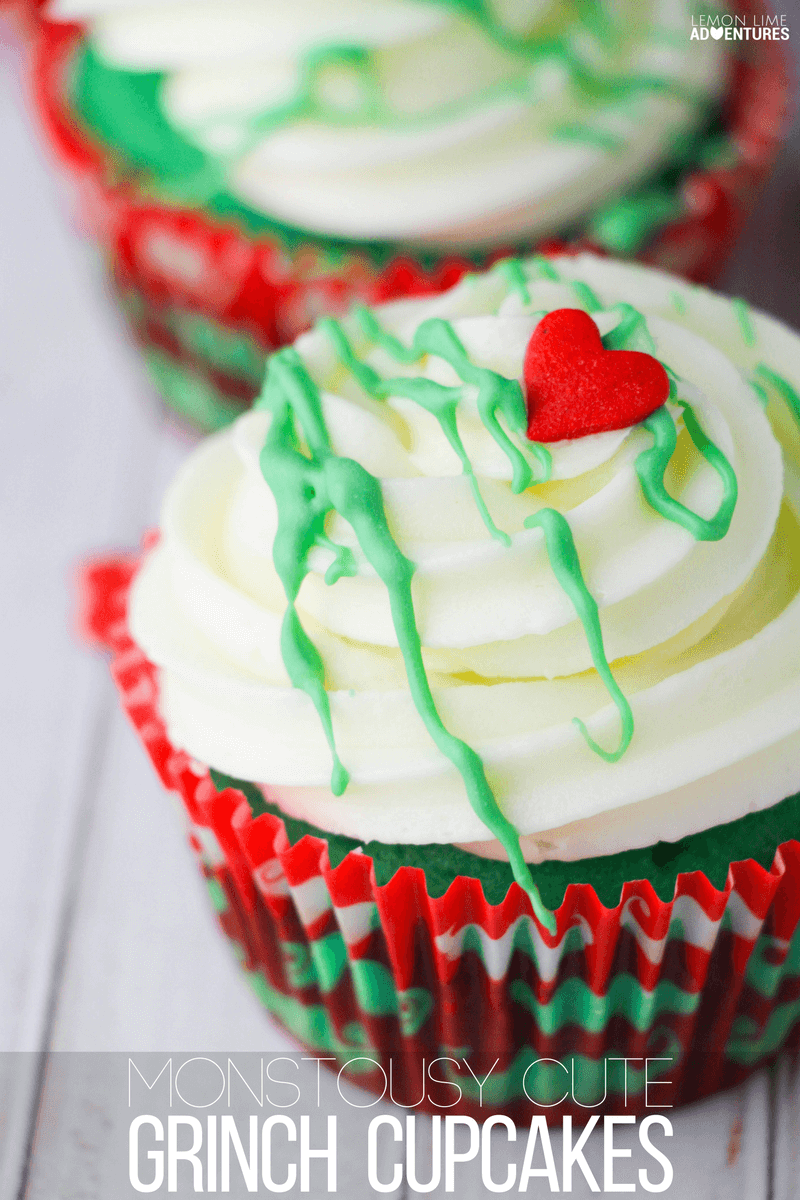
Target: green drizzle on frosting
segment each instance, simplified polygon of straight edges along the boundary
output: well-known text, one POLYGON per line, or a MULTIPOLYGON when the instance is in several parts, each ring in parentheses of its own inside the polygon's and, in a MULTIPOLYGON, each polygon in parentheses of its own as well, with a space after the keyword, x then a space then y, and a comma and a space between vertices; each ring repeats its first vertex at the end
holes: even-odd
MULTIPOLYGON (((450 323, 439 318, 425 321, 416 329, 411 349, 383 329, 371 311, 363 306, 356 313, 364 333, 405 364, 419 360, 425 352, 438 355, 455 368, 464 380, 478 384, 478 406, 485 426, 497 441, 498 425, 491 423, 494 411, 501 408, 510 426, 517 432, 524 430, 524 402, 519 384, 471 362, 450 323)), ((583 626, 594 664, 620 712, 623 730, 618 750, 608 753, 593 740, 581 719, 573 719, 591 748, 608 762, 617 761, 629 744, 633 731, 633 718, 629 704, 614 680, 604 650, 597 605, 585 585, 569 522, 553 508, 546 508, 524 520, 525 528, 542 528, 549 560, 560 586, 570 599, 583 626)), ((424 378, 381 380, 374 370, 357 359, 339 324, 329 318, 319 324, 327 330, 340 358, 371 394, 379 398, 393 392, 415 399, 431 412, 430 387, 449 394, 454 391, 424 378)), ((650 339, 643 315, 630 305, 620 304, 619 340, 650 339)), ((449 442, 456 448, 455 411, 459 395, 452 402, 448 394, 448 418, 452 418, 452 427, 441 422, 449 442)), ((524 476, 515 474, 512 489, 517 493, 533 482, 529 472, 524 476)), ((484 507, 475 482, 473 489, 486 525, 494 535, 495 527, 484 507)), ((525 278, 522 265, 511 259, 518 269, 509 271, 516 283, 525 278)), ((473 483, 474 475, 464 453, 462 459, 473 483)), ((599 300, 586 286, 586 291, 599 308, 599 300)), ((510 545, 510 537, 499 531, 504 544, 510 545)), ((548 455, 548 468, 552 460, 544 446, 538 448, 548 455)), ((500 442, 508 454, 508 441, 500 442)))
MULTIPOLYGON (((137 179, 137 187, 154 188, 171 202, 204 204, 217 216, 237 222, 253 233, 266 232, 278 236, 283 244, 293 248, 300 239, 313 235, 319 244, 320 235, 286 223, 247 204, 228 189, 226 156, 202 150, 189 139, 192 135, 172 125, 163 111, 162 96, 167 74, 126 70, 110 66, 87 41, 78 49, 70 82, 70 98, 80 116, 114 153, 119 167, 146 171, 150 180, 137 179)), ((673 193, 682 172, 703 161, 701 153, 721 129, 708 113, 698 134, 675 141, 665 162, 635 193, 621 196, 603 210, 602 230, 591 226, 591 234, 615 253, 633 253, 653 231, 651 220, 629 219, 630 204, 640 216, 654 213, 653 195, 663 190, 680 210, 673 193)), ((494 85, 498 91, 505 87, 509 96, 533 99, 527 79, 532 64, 526 63, 519 78, 494 85)), ((398 251, 390 241, 372 240, 360 243, 360 249, 379 264, 398 251)), ((327 236, 321 240, 332 259, 352 246, 352 238, 327 236)), ((561 52, 557 46, 540 44, 544 64, 559 60, 561 52)), ((436 261, 436 257, 418 246, 415 257, 426 265, 436 261)), ((475 106, 492 100, 487 91, 472 98, 475 106)), ((335 124, 342 125, 345 111, 340 104, 335 124)), ((616 81, 606 80, 613 104, 616 81)), ((474 251, 473 262, 484 261, 483 252, 474 251)), ((344 66, 348 47, 338 46, 344 66)), ((409 128, 409 117, 403 116, 402 127, 409 128)), ((278 106, 285 117, 289 104, 278 106)), ((568 57, 560 60, 571 71, 568 57)), ((656 220, 656 225, 666 218, 663 213, 656 220)), ((368 97, 369 88, 360 89, 368 97)), ((661 31, 653 30, 654 40, 661 31)))
POLYGON ((569 122, 556 127, 554 134, 559 140, 567 142, 571 141, 589 145, 609 152, 619 149, 624 143, 622 136, 596 127, 587 122, 569 122))
POLYGON ((776 390, 792 413, 796 421, 800 426, 800 396, 793 386, 783 377, 763 363, 759 363, 754 370, 757 375, 776 390))
MULTIPOLYGON (((293 348, 272 356, 263 392, 256 406, 269 410, 272 419, 260 457, 261 471, 276 500, 279 520, 272 555, 288 601, 281 632, 281 651, 291 683, 309 695, 321 719, 333 757, 332 792, 341 795, 349 779, 336 751, 322 659, 303 629, 294 604, 308 570, 307 555, 315 544, 333 551, 335 558, 325 577, 328 584, 354 569, 353 554, 329 540, 324 529, 325 517, 334 510, 351 524, 365 557, 387 588, 394 627, 405 665, 412 700, 435 744, 461 773, 472 808, 507 852, 515 879, 528 893, 538 920, 554 930, 552 914, 543 906, 524 859, 516 830, 498 806, 478 753, 445 727, 437 711, 425 668, 411 590, 415 565, 401 553, 389 530, 379 481, 356 461, 335 455, 324 421, 319 390, 293 348)), ((419 324, 409 348, 380 326, 373 313, 361 308, 356 317, 366 336, 399 361, 409 364, 433 353, 452 365, 464 383, 477 386, 477 406, 484 425, 512 462, 513 490, 519 493, 534 482, 531 467, 497 421, 499 412, 514 433, 524 434, 527 413, 519 383, 472 363, 450 322, 435 317, 419 324)), ((583 624, 593 661, 621 714, 622 734, 616 751, 606 751, 596 743, 579 717, 574 721, 590 748, 607 761, 616 761, 626 750, 633 732, 633 719, 629 704, 614 681, 604 650, 597 603, 586 588, 569 524, 562 515, 549 507, 525 519, 526 528, 542 528, 550 565, 583 624)), ((387 380, 356 355, 340 323, 329 318, 321 323, 338 357, 370 395, 381 400, 394 393, 410 398, 435 415, 451 445, 460 448, 454 415, 463 391, 428 379, 402 376, 387 380)), ((481 500, 479 506, 490 531, 496 530, 481 500)), ((475 478, 461 446, 465 471, 475 478)))
POLYGON ((531 299, 527 277, 519 259, 513 257, 501 261, 499 267, 511 287, 518 295, 524 305, 531 305, 531 299))
POLYGON ((749 308, 745 301, 740 298, 733 298, 731 302, 733 308, 737 319, 743 340, 747 346, 755 346, 757 342, 757 334, 752 319, 749 308))
POLYGON ((436 708, 424 665, 411 588, 415 565, 401 553, 389 530, 379 481, 353 459, 337 456, 331 447, 322 412, 320 394, 296 351, 290 348, 272 355, 263 392, 255 406, 270 411, 272 419, 260 457, 261 471, 276 500, 279 520, 272 555, 288 601, 281 637, 281 652, 292 684, 309 694, 322 720, 334 760, 331 788, 339 796, 349 780, 335 750, 328 698, 324 688, 324 663, 300 624, 293 602, 308 571, 307 554, 323 532, 325 517, 333 510, 350 523, 366 558, 388 590, 392 618, 405 666, 412 699, 434 743, 461 773, 472 808, 507 852, 515 879, 529 895, 537 919, 554 933, 554 917, 543 905, 524 859, 516 830, 498 806, 478 753, 445 728, 436 708))
MULTIPOLYGON (((720 540, 728 531, 738 496, 738 483, 734 470, 724 454, 704 432, 690 404, 678 398, 679 378, 667 364, 661 363, 668 375, 670 387, 669 398, 683 409, 685 426, 695 447, 717 473, 723 484, 723 495, 716 514, 708 520, 691 511, 668 493, 664 481, 665 474, 677 444, 677 432, 673 417, 664 404, 641 423, 653 436, 654 444, 636 457, 635 467, 645 499, 663 517, 686 528, 696 540, 709 541, 720 540)), ((601 340, 606 351, 628 348, 655 355, 656 345, 648 329, 644 315, 632 305, 620 302, 612 310, 620 313, 620 321, 601 340)), ((598 299, 591 293, 592 302, 598 299)), ((601 307, 598 301, 593 307, 601 307)))
POLYGON ((533 255, 526 260, 526 266, 533 269, 538 277, 549 281, 558 282, 561 280, 561 275, 550 260, 543 255, 533 255))
POLYGON ((294 604, 307 571, 306 561, 309 550, 325 537, 324 522, 330 506, 327 496, 326 463, 339 461, 333 456, 316 389, 295 350, 289 349, 271 358, 262 398, 273 416, 260 459, 260 468, 277 501, 279 520, 273 547, 273 561, 288 600, 281 628, 280 641, 282 658, 292 685, 308 694, 318 711, 333 758, 331 789, 335 795, 341 795, 350 779, 336 752, 329 701, 325 685, 325 667, 320 655, 303 629, 294 604), (297 437, 298 424, 311 454, 309 458, 301 452, 297 437))
POLYGON ((334 560, 327 569, 324 578, 327 585, 331 586, 341 578, 345 576, 355 576, 359 572, 356 561, 351 549, 333 542, 325 533, 317 534, 315 544, 321 548, 331 551, 334 556, 334 560))
POLYGON ((570 286, 581 304, 585 307, 588 312, 598 311, 603 307, 601 302, 594 291, 585 282, 577 280, 571 280, 570 286))
MULTIPOLYGON (((253 136, 262 135, 297 119, 321 120, 334 125, 361 123, 408 129, 436 118, 447 120, 472 107, 518 97, 530 104, 537 102, 536 68, 558 60, 568 72, 573 83, 591 101, 620 103, 638 97, 642 92, 671 93, 695 104, 701 98, 697 92, 666 77, 646 74, 613 78, 595 67, 581 47, 587 30, 608 47, 620 40, 621 30, 613 25, 603 3, 581 3, 576 28, 577 38, 568 32, 559 36, 520 36, 499 21, 492 5, 483 0, 446 1, 448 6, 458 9, 468 21, 477 25, 493 43, 517 60, 514 71, 496 83, 485 86, 467 100, 444 104, 434 113, 416 121, 407 114, 394 112, 386 103, 381 89, 379 57, 373 49, 357 44, 325 44, 314 47, 300 59, 299 82, 295 93, 285 103, 256 116, 249 124, 253 136), (327 98, 323 77, 330 68, 350 71, 357 83, 357 103, 337 107, 327 98)), ((554 130, 555 135, 601 145, 613 151, 623 142, 620 136, 586 121, 567 124, 554 130)))
POLYGON ((748 381, 755 394, 762 409, 766 410, 769 403, 769 396, 767 391, 763 384, 758 381, 755 376, 751 376, 748 381))
POLYGON ((661 516, 684 527, 699 541, 719 541, 728 531, 738 496, 738 482, 734 471, 724 454, 704 433, 691 406, 686 401, 676 401, 683 410, 686 428, 696 448, 717 473, 723 483, 723 495, 716 513, 711 519, 703 518, 686 507, 667 492, 664 481, 665 473, 677 443, 677 432, 673 418, 666 406, 662 406, 641 423, 653 435, 654 445, 639 454, 635 462, 635 469, 646 500, 661 516))
POLYGON ((580 718, 573 718, 573 723, 581 732, 590 748, 607 762, 617 762, 630 744, 634 729, 634 721, 630 705, 613 676, 605 653, 597 603, 585 584, 571 529, 566 518, 555 509, 546 508, 524 520, 525 528, 541 528, 544 534, 549 561, 558 583, 570 600, 582 624, 595 668, 617 707, 622 723, 622 731, 618 748, 614 751, 606 751, 591 737, 585 724, 580 718))
MULTIPOLYGON (((356 44, 322 44, 311 48, 299 58, 296 90, 282 103, 243 119, 243 136, 229 154, 236 157, 251 152, 260 140, 296 121, 320 122, 332 127, 368 126, 407 131, 455 119, 471 109, 516 99, 531 105, 537 101, 536 67, 556 59, 561 61, 580 90, 592 101, 607 102, 653 90, 684 95, 684 89, 674 82, 642 76, 632 80, 611 80, 586 67, 566 39, 553 38, 542 42, 524 40, 504 29, 481 3, 469 6, 468 13, 493 41, 518 60, 512 73, 502 80, 482 87, 467 99, 448 102, 418 118, 395 110, 386 102, 381 85, 379 56, 372 48, 356 44), (332 72, 346 72, 355 84, 344 104, 333 102, 325 82, 332 72)), ((553 136, 567 140, 578 140, 614 152, 624 143, 621 137, 586 121, 554 127, 553 136)), ((201 126, 195 126, 195 134, 204 132, 201 126)), ((209 185, 214 181, 210 170, 209 185)))
MULTIPOLYGON (((407 365, 420 361, 426 354, 434 354, 450 364, 465 383, 477 386, 476 403, 483 425, 506 456, 512 468, 512 490, 517 495, 536 482, 546 482, 550 475, 552 460, 549 450, 537 443, 524 441, 542 468, 542 476, 535 481, 531 466, 517 445, 513 443, 497 418, 500 413, 510 429, 522 439, 525 433, 527 418, 526 406, 519 382, 472 363, 451 324, 440 318, 427 319, 415 331, 411 347, 407 347, 382 327, 369 309, 362 307, 356 310, 356 317, 365 335, 398 361, 407 365)), ((386 379, 357 357, 340 323, 327 317, 318 324, 327 334, 339 358, 369 395, 381 401, 392 395, 410 399, 435 417, 449 443, 458 456, 485 525, 493 537, 510 546, 509 536, 497 528, 482 498, 474 472, 457 427, 457 407, 463 395, 463 388, 446 386, 427 378, 400 376, 386 379)))
POLYGON ((542 255, 534 255, 526 259, 524 264, 520 259, 513 257, 504 258, 496 264, 496 268, 502 275, 507 283, 520 299, 524 305, 529 306, 532 302, 528 284, 530 279, 536 277, 554 282, 560 282, 561 276, 549 260, 542 255))
MULTIPOLYGON (((538 921, 554 932, 554 917, 542 902, 523 855, 518 834, 496 801, 479 754, 444 726, 427 677, 412 596, 415 564, 404 555, 390 533, 379 480, 353 459, 335 454, 324 419, 320 392, 298 353, 292 347, 273 354, 258 407, 269 411, 272 419, 260 457, 261 471, 276 500, 279 520, 272 555, 288 601, 281 633, 281 652, 291 683, 308 694, 318 711, 333 758, 331 790, 341 796, 349 777, 337 755, 322 658, 303 629, 294 604, 309 569, 307 559, 313 546, 322 546, 335 556, 324 577, 328 584, 358 572, 353 552, 333 542, 324 531, 326 517, 334 511, 350 524, 364 557, 384 584, 413 702, 433 742, 461 774, 472 809, 505 849, 514 878, 528 894, 538 921)), ((506 454, 512 468, 512 489, 516 494, 536 483, 530 464, 497 419, 501 415, 512 433, 524 437, 527 413, 520 383, 472 362, 450 321, 431 317, 416 327, 410 347, 381 326, 372 310, 361 307, 353 314, 364 336, 400 364, 410 366, 433 354, 452 366, 462 385, 448 387, 426 377, 402 375, 386 378, 357 355, 341 323, 331 318, 319 322, 339 361, 370 397, 383 402, 391 396, 408 398, 433 415, 461 461, 488 531, 508 545, 511 539, 495 525, 481 497, 475 476, 457 429, 456 414, 466 384, 476 387, 476 405, 485 428, 506 454)), ((647 502, 666 519, 683 525, 697 540, 716 541, 727 533, 737 498, 737 479, 723 452, 705 435, 690 404, 677 398, 692 443, 723 481, 723 496, 715 516, 705 520, 667 493, 664 478, 678 440, 673 416, 665 404, 642 423, 653 436, 653 446, 639 454, 634 465, 647 502)), ((586 587, 568 518, 552 508, 544 508, 523 520, 526 529, 541 529, 550 567, 582 624, 595 668, 620 714, 621 732, 617 749, 607 751, 593 739, 581 718, 572 719, 591 750, 608 762, 617 762, 629 746, 635 726, 631 707, 615 680, 605 652, 597 602, 586 587)), ((620 318, 603 340, 607 349, 633 345, 650 353, 655 347, 642 312, 621 302, 612 309, 620 318)), ((503 264, 504 277, 530 301, 525 265, 503 264)), ((763 366, 758 372, 777 387, 800 418, 800 396, 763 366)), ((595 311, 603 306, 589 286, 575 280, 571 285, 583 304, 595 311)), ((530 447, 546 457, 546 478, 552 461, 545 447, 530 447)), ((670 372, 671 398, 676 399, 679 380, 670 372)), ((550 279, 549 265, 540 274, 550 279)))
POLYGON ((679 292, 673 290, 670 294, 670 300, 676 312, 680 315, 685 315, 687 309, 686 302, 679 292))
MULTIPOLYGON (((587 33, 600 44, 615 51, 623 42, 626 32, 610 20, 604 4, 580 2, 560 33, 540 29, 523 37, 504 25, 486 0, 444 1, 508 55, 505 75, 456 100, 447 101, 418 117, 389 105, 383 90, 381 52, 365 44, 331 42, 314 45, 297 58, 296 84, 286 99, 261 111, 240 117, 242 136, 229 151, 208 154, 189 143, 164 115, 162 95, 164 73, 126 71, 109 68, 92 48, 89 71, 101 76, 107 98, 135 127, 132 138, 140 163, 178 184, 183 183, 192 193, 212 195, 224 185, 227 162, 250 152, 260 139, 295 122, 321 122, 335 128, 359 125, 405 131, 460 119, 465 114, 482 107, 517 101, 535 107, 542 96, 541 73, 558 63, 582 98, 582 106, 601 106, 596 120, 592 111, 586 119, 556 124, 551 136, 582 141, 615 152, 625 139, 602 125, 603 111, 609 104, 616 110, 648 92, 672 94, 692 104, 703 104, 703 95, 666 76, 644 73, 634 76, 611 75, 596 65, 586 46, 587 33), (354 87, 346 87, 344 99, 336 99, 328 85, 331 75, 345 73, 354 87), (151 136, 152 109, 169 128, 159 130, 161 138, 151 136), (176 161, 160 152, 164 149, 176 152, 176 161), (137 93, 142 80, 141 98, 137 93)), ((93 108, 91 80, 88 76, 79 80, 81 103, 87 110, 93 108)), ((108 122, 100 104, 91 115, 100 129, 108 122)), ((211 121, 191 127, 194 138, 213 128, 211 121)), ((650 36, 657 42, 658 28, 650 36)))
POLYGON ((609 350, 629 349, 653 355, 656 349, 655 343, 648 329, 645 317, 638 309, 628 303, 620 302, 609 312, 619 313, 620 317, 619 323, 601 338, 604 349, 609 350))

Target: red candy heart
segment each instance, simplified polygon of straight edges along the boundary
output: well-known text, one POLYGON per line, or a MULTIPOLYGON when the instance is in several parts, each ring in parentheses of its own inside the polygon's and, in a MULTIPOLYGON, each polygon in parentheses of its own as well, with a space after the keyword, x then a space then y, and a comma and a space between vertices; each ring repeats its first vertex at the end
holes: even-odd
POLYGON ((565 308, 551 312, 539 322, 527 346, 524 363, 524 378, 529 420, 528 438, 542 442, 554 442, 627 427, 642 421, 666 401, 669 393, 669 379, 663 366, 652 356, 641 352, 604 349, 595 321, 583 310, 565 308))

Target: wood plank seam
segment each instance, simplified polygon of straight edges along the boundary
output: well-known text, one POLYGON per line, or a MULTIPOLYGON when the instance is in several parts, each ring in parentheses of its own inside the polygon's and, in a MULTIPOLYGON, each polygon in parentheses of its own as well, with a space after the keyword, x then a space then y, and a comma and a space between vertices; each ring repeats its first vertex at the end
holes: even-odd
MULTIPOLYGON (((5 1186, 0 1193, 23 1200, 26 1195, 50 1045, 57 1011, 59 994, 67 957, 69 938, 74 922, 89 831, 98 801, 103 762, 108 752, 109 736, 115 701, 108 680, 103 680, 98 687, 83 759, 83 766, 77 777, 78 794, 74 808, 74 821, 66 858, 67 867, 63 878, 59 920, 53 939, 50 956, 49 989, 42 1008, 40 1031, 35 1071, 27 1089, 27 1129, 20 1130, 18 1165, 15 1172, 13 1158, 13 1143, 7 1146, 7 1154, 3 1172, 3 1184, 14 1186, 14 1172, 18 1179, 13 1193, 5 1186)), ((25 1113, 24 1100, 19 1112, 25 1113)))

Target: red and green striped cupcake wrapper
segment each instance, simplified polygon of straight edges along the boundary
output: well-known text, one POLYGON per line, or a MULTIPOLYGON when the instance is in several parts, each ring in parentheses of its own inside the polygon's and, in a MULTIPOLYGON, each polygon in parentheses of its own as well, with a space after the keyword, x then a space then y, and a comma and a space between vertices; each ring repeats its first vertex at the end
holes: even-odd
POLYGON ((789 840, 778 847, 770 871, 751 860, 731 864, 724 889, 716 889, 701 871, 678 875, 673 899, 662 902, 647 879, 627 882, 616 907, 605 908, 589 884, 570 885, 557 912, 555 935, 536 921, 526 894, 514 883, 500 905, 487 904, 479 880, 460 876, 442 897, 429 896, 423 870, 404 866, 383 886, 377 885, 370 856, 353 850, 332 869, 325 840, 307 835, 291 846, 283 822, 269 813, 253 818, 242 792, 216 790, 207 772, 170 744, 159 708, 157 671, 130 637, 126 618, 127 596, 138 558, 98 559, 82 575, 84 633, 112 653, 112 672, 126 710, 165 787, 181 799, 189 834, 223 929, 263 1004, 299 1043, 339 1064, 350 1062, 359 1084, 382 1093, 391 1074, 393 1100, 426 1109, 484 1117, 500 1111, 523 1123, 535 1114, 586 1116, 586 1109, 635 1113, 661 1105, 677 1105, 737 1083, 799 1037, 800 1025, 800 842, 789 840))
MULTIPOLYGON (((371 303, 439 291, 452 285, 476 263, 461 255, 445 255, 425 265, 406 253, 380 261, 365 247, 340 248, 311 236, 290 246, 277 233, 253 235, 235 222, 195 208, 168 205, 144 194, 135 176, 122 174, 111 153, 81 127, 68 103, 70 66, 83 38, 80 27, 42 22, 33 53, 33 85, 40 112, 51 142, 76 183, 84 222, 104 249, 113 280, 160 391, 178 409, 204 427, 225 423, 256 394, 267 352, 293 339, 320 315, 342 313, 355 301, 371 303), (260 371, 242 377, 237 362, 252 356, 259 360, 260 371)), ((746 42, 747 59, 736 59, 724 113, 725 147, 709 168, 690 170, 676 187, 675 206, 635 257, 705 283, 719 272, 770 169, 785 127, 791 90, 787 56, 780 42, 746 42)), ((564 246, 564 242, 497 249, 491 257, 564 246)), ((604 250, 604 246, 583 237, 575 247, 604 250)))

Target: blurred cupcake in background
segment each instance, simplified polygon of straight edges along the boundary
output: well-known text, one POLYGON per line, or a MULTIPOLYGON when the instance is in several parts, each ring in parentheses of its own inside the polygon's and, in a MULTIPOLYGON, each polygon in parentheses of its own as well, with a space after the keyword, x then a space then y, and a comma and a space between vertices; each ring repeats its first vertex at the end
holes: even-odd
POLYGON ((300 0, 289 6, 281 0, 164 0, 147 5, 110 0, 52 0, 43 6, 36 62, 36 91, 53 141, 80 181, 91 226, 105 249, 115 286, 160 391, 183 414, 204 427, 223 425, 256 395, 268 350, 291 340, 321 313, 343 311, 356 299, 374 302, 441 289, 501 254, 563 239, 657 262, 699 279, 713 275, 732 241, 778 139, 787 88, 779 43, 747 43, 750 62, 731 60, 732 41, 690 38, 694 8, 688 1, 428 0, 300 0))

